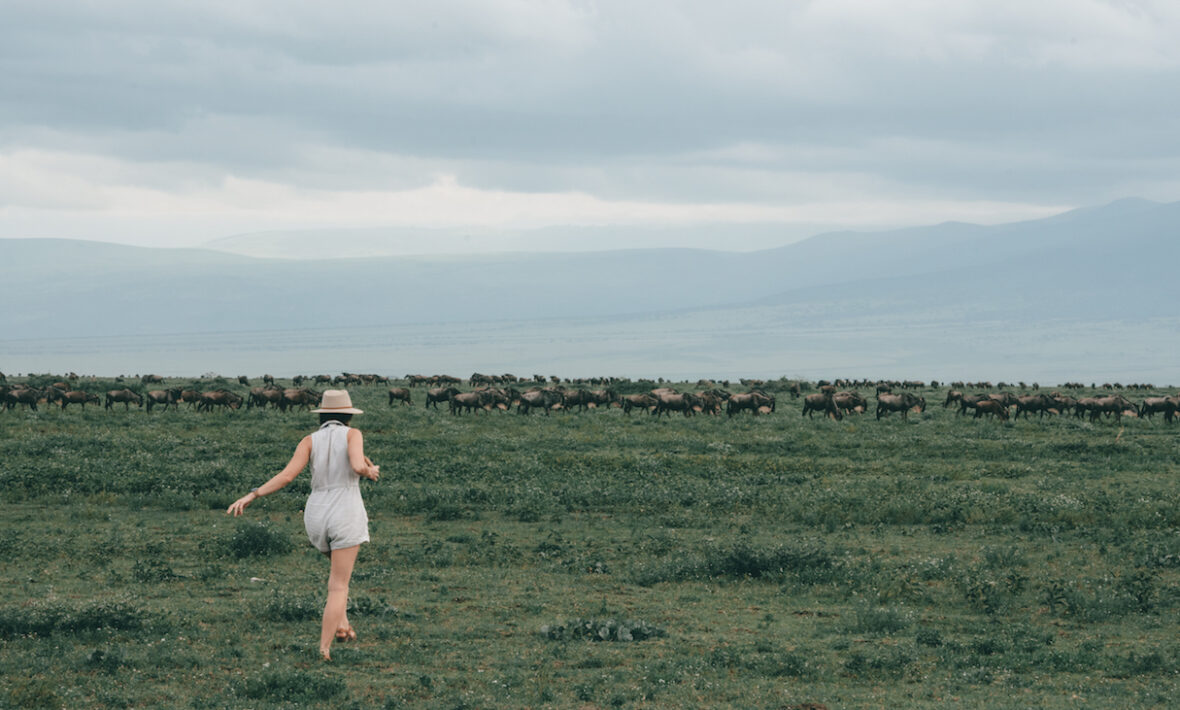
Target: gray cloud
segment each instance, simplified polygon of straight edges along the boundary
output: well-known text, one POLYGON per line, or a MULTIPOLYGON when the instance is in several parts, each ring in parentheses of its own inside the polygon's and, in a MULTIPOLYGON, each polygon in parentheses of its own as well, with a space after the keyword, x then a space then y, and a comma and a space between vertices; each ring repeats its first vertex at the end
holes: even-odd
POLYGON ((799 3, 450 1, 419 4, 367 2, 217 2, 179 5, 129 0, 113 3, 7 2, 0 38, 0 152, 31 150, 90 153, 129 163, 174 164, 176 170, 152 172, 159 190, 238 176, 309 188, 397 190, 427 184, 442 172, 478 189, 546 192, 583 191, 606 199, 788 203, 852 197, 1077 204, 1131 194, 1173 200, 1180 157, 1180 100, 1169 88, 1180 84, 1180 14, 1167 3, 1044 2, 890 3, 844 0, 799 3))

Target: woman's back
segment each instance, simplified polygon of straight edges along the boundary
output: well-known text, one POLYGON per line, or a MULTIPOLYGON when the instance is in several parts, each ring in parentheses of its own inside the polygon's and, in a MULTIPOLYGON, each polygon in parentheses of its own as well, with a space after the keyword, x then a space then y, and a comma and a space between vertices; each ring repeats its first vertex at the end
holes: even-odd
POLYGON ((350 429, 347 425, 333 420, 325 423, 311 435, 311 489, 315 491, 344 487, 359 488, 359 477, 353 470, 349 461, 347 436, 350 429))

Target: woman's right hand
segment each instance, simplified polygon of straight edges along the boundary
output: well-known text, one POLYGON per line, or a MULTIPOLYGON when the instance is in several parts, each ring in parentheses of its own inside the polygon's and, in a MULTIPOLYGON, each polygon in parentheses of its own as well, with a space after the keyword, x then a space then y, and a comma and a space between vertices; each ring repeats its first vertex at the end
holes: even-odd
POLYGON ((236 517, 242 515, 246 507, 257 498, 257 494, 251 492, 235 501, 227 510, 227 513, 236 517))

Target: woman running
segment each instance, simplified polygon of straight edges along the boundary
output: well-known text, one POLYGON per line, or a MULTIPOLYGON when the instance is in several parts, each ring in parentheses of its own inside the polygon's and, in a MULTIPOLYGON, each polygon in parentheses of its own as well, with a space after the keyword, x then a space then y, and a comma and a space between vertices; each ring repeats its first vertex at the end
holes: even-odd
POLYGON ((323 395, 321 407, 312 411, 320 415, 319 429, 301 440, 287 466, 268 481, 233 503, 226 512, 239 517, 250 503, 287 485, 310 463, 311 469, 311 492, 306 504, 304 515, 305 528, 312 545, 330 558, 331 568, 320 636, 320 654, 324 660, 329 660, 332 641, 356 641, 356 634, 349 624, 346 614, 349 583, 360 545, 369 541, 368 520, 359 487, 360 476, 375 481, 379 479, 379 467, 364 455, 362 432, 348 426, 353 415, 364 412, 352 406, 349 392, 342 390, 326 390, 323 395))

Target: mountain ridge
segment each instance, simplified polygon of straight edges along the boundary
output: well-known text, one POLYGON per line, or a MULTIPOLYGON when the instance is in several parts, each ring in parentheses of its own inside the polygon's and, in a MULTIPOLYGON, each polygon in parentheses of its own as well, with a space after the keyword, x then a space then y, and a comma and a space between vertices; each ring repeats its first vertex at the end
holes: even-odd
POLYGON ((1180 204, 1125 200, 1042 219, 991 226, 951 223, 884 232, 837 232, 754 253, 680 248, 660 248, 521 254, 368 257, 311 261, 266 259, 199 249, 156 249, 64 240, 0 240, 0 260, 10 266, 0 288, 8 308, 0 309, 0 332, 27 338, 125 333, 129 337, 168 330, 186 332, 329 327, 395 327, 401 324, 611 318, 749 307, 811 304, 817 324, 854 313, 888 312, 891 318, 927 321, 931 313, 953 308, 967 314, 1006 313, 1028 320, 1145 314, 1172 315, 1179 295, 1169 272, 1180 259, 1180 204))

